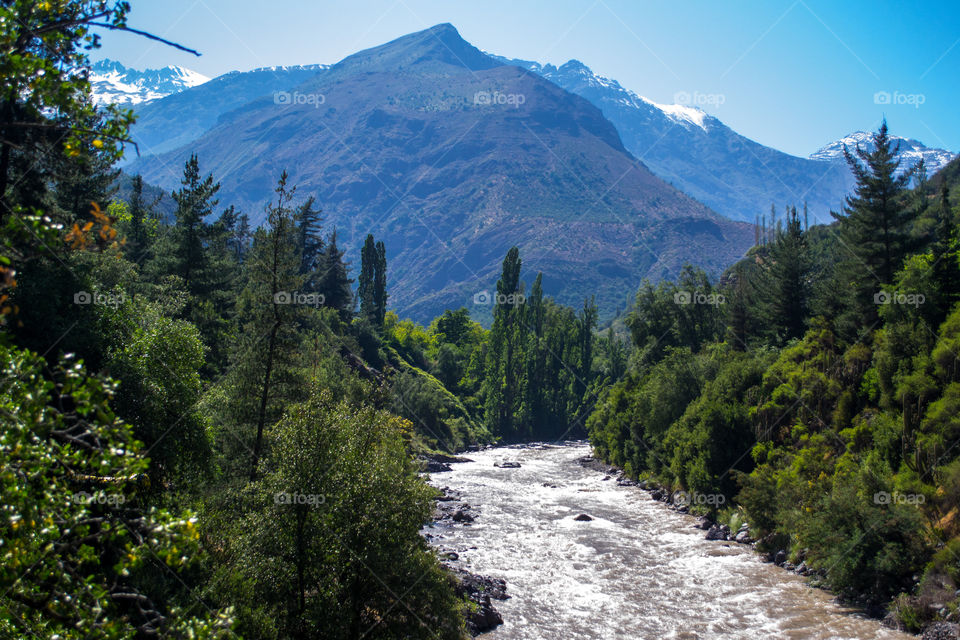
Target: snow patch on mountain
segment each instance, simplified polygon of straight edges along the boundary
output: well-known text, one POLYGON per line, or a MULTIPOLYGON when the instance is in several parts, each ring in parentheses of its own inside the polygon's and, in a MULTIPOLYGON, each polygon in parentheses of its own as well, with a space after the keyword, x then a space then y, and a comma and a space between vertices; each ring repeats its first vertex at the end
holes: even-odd
MULTIPOLYGON (((899 154, 901 162, 897 171, 898 175, 913 168, 922 158, 925 163, 927 176, 933 175, 958 155, 947 150, 928 147, 918 140, 905 138, 891 135, 890 139, 899 144, 899 154)), ((845 146, 853 154, 858 146, 866 151, 873 151, 872 133, 861 131, 857 131, 827 145, 810 155, 810 159, 837 162, 845 162, 843 150, 845 146)))
POLYGON ((92 87, 94 99, 98 104, 114 103, 127 107, 138 105, 170 95, 207 82, 209 78, 195 71, 177 66, 168 66, 161 69, 152 69, 140 70, 129 68, 116 61, 105 59, 94 63, 91 67, 89 77, 92 87))
POLYGON ((621 86, 618 81, 597 74, 579 60, 572 59, 558 68, 551 64, 542 64, 538 62, 507 58, 486 52, 483 53, 505 64, 522 67, 546 78, 561 86, 569 86, 573 77, 582 85, 618 95, 617 101, 627 107, 642 109, 652 106, 674 122, 686 127, 695 126, 706 132, 709 115, 699 108, 678 104, 660 104, 621 86))
POLYGON ((692 124, 706 131, 707 127, 705 121, 707 114, 699 108, 675 104, 668 105, 660 104, 647 100, 652 105, 660 110, 669 117, 680 124, 692 124))

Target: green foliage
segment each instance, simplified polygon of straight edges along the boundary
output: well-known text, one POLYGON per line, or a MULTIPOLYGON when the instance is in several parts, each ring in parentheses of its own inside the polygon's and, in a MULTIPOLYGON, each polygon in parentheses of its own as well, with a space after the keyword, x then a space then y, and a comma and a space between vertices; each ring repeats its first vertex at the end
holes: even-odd
POLYGON ((405 450, 405 440, 410 437, 410 423, 382 411, 335 401, 330 392, 317 389, 306 403, 292 408, 270 434, 273 441, 261 480, 248 486, 239 497, 244 513, 224 538, 223 574, 233 581, 234 598, 242 603, 241 631, 261 637, 388 638, 458 638, 463 635, 459 607, 436 560, 418 533, 431 510, 432 491, 418 479, 415 465, 405 450), (398 607, 397 594, 404 594, 398 607))
POLYGON ((720 343, 709 309, 694 310, 671 302, 698 280, 689 269, 679 283, 643 284, 627 322, 638 350, 624 379, 606 390, 587 422, 595 453, 636 477, 653 475, 670 486, 700 493, 720 492, 735 501, 718 516, 736 523, 745 518, 764 553, 786 550, 794 562, 802 559, 820 581, 850 600, 873 605, 887 604, 901 622, 916 631, 939 615, 933 604, 953 603, 959 569, 951 554, 960 538, 960 382, 960 306, 956 302, 957 239, 948 195, 955 173, 941 177, 939 198, 920 178, 914 192, 905 189, 910 176, 894 178, 895 154, 884 124, 874 138, 877 150, 847 155, 859 184, 834 226, 803 229, 795 209, 789 208, 786 223, 763 233, 764 241, 722 277, 719 290, 726 298, 726 343, 720 343))
POLYGON ((3 495, 3 518, 0 532, 3 542, 0 607, 0 632, 4 637, 129 638, 137 634, 169 637, 230 638, 231 617, 228 611, 187 614, 183 592, 165 591, 162 581, 149 579, 157 566, 181 572, 198 559, 196 519, 187 513, 179 515, 162 508, 145 506, 141 493, 148 464, 129 426, 118 420, 108 405, 115 387, 111 382, 88 374, 81 363, 63 360, 49 379, 44 373, 46 363, 34 354, 0 343, 0 367, 4 381, 0 388, 0 408, 5 426, 0 437, 0 489, 3 495))

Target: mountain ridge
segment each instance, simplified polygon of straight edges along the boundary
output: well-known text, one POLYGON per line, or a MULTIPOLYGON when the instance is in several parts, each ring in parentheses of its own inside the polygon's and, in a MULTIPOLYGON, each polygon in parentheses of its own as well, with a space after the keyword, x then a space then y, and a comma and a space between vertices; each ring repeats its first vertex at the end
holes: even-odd
POLYGON ((267 93, 219 116, 215 125, 194 141, 156 157, 146 156, 127 169, 164 188, 176 188, 185 158, 197 152, 203 173, 210 172, 222 182, 220 201, 239 205, 256 222, 280 172, 286 169, 300 193, 315 195, 345 248, 356 250, 370 231, 387 244, 393 302, 401 312, 418 319, 429 319, 446 308, 472 304, 473 293, 494 288, 501 261, 509 246, 520 246, 528 281, 542 270, 545 290, 567 304, 580 304, 585 296, 595 293, 608 316, 643 279, 674 275, 684 262, 696 262, 716 274, 753 244, 752 228, 729 221, 661 180, 626 150, 615 127, 589 102, 528 71, 493 61, 443 25, 353 55, 285 90, 314 99, 281 104, 267 93))

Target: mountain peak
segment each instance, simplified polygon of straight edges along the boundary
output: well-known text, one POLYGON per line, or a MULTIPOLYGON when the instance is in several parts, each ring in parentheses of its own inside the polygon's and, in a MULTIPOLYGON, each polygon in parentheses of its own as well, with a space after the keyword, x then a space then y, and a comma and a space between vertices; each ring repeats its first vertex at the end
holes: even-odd
POLYGON ((421 31, 406 35, 384 44, 349 56, 337 64, 333 68, 370 71, 393 71, 407 66, 426 64, 439 64, 463 68, 472 71, 476 71, 501 66, 500 63, 488 56, 462 38, 456 28, 451 23, 442 23, 421 31))
MULTIPOLYGON (((957 155, 947 150, 928 147, 921 142, 917 140, 894 135, 889 135, 895 145, 899 145, 899 155, 901 162, 898 170, 898 174, 905 172, 914 166, 923 158, 928 175, 933 175, 953 159, 957 155)), ((873 140, 873 132, 857 131, 826 145, 810 155, 810 159, 841 163, 845 162, 843 151, 845 146, 851 153, 855 148, 859 147, 869 152, 874 149, 873 140)))
POLYGON ((149 69, 139 70, 127 67, 119 62, 105 58, 91 64, 89 77, 93 90, 95 100, 100 104, 115 103, 128 107, 167 96, 207 82, 209 78, 192 70, 177 66, 169 66, 158 69, 149 69))

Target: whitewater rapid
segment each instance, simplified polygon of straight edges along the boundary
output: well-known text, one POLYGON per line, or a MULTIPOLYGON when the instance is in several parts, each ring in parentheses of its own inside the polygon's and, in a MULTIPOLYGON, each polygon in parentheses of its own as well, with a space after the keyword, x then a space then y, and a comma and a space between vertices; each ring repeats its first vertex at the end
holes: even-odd
POLYGON ((457 553, 456 565, 485 576, 505 579, 510 600, 494 602, 505 623, 482 637, 492 640, 731 639, 904 640, 917 637, 884 628, 877 620, 865 618, 836 604, 829 593, 808 586, 803 578, 762 561, 749 545, 705 540, 693 517, 676 512, 638 488, 618 485, 602 473, 579 465, 575 460, 591 452, 585 443, 494 449, 468 454, 471 462, 451 464, 452 471, 432 474, 431 484, 458 492, 477 517, 471 524, 440 522, 425 528, 440 551, 457 553), (498 468, 495 463, 507 460, 519 462, 521 468, 498 468), (575 521, 578 514, 589 514, 591 521, 575 521))

